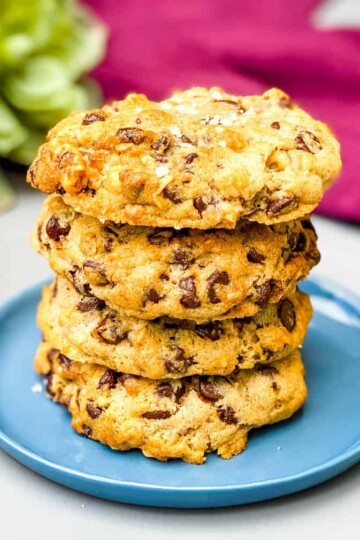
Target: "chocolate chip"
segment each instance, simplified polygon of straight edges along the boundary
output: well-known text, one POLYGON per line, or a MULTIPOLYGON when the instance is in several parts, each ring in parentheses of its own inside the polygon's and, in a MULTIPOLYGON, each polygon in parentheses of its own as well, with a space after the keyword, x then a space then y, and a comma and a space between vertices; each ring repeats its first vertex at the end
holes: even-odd
POLYGON ((180 138, 182 142, 186 144, 190 144, 194 146, 197 146, 197 141, 195 140, 193 140, 189 137, 187 135, 183 134, 180 138))
POLYGON ((231 407, 227 406, 226 407, 222 407, 217 410, 217 413, 220 420, 225 423, 230 425, 233 424, 237 424, 238 422, 235 415, 235 412, 231 407))
POLYGON ((165 187, 163 191, 162 192, 163 197, 167 199, 168 199, 175 204, 179 204, 183 202, 181 198, 174 187, 165 187))
POLYGON ((59 350, 55 348, 51 348, 47 353, 47 358, 51 365, 53 364, 53 363, 56 359, 59 353, 59 350))
POLYGON ((52 387, 54 381, 54 377, 53 373, 50 373, 47 378, 46 387, 46 392, 49 396, 54 397, 55 397, 55 393, 52 387))
POLYGON ((84 296, 80 301, 77 306, 79 311, 82 312, 89 312, 97 310, 103 310, 106 306, 106 305, 104 301, 94 296, 84 296))
POLYGON ((83 270, 86 278, 91 284, 100 286, 101 285, 107 285, 109 282, 106 277, 105 272, 101 264, 91 260, 86 260, 83 265, 83 270))
POLYGON ((166 153, 169 149, 171 145, 171 142, 168 137, 164 136, 162 136, 154 142, 151 146, 151 148, 156 154, 160 154, 162 155, 166 153))
POLYGON ((72 361, 65 355, 61 353, 58 354, 58 359, 59 363, 63 366, 69 371, 71 367, 72 361))
POLYGON ((254 367, 256 370, 257 371, 265 375, 273 375, 278 374, 278 372, 277 368, 273 367, 273 366, 260 363, 256 363, 254 367))
POLYGON ((86 282, 84 277, 82 273, 78 267, 74 267, 74 269, 69 271, 69 273, 72 279, 73 285, 77 292, 85 296, 92 296, 91 294, 91 290, 90 285, 86 282))
POLYGON ((281 211, 296 202, 296 197, 293 195, 288 195, 290 196, 285 196, 278 199, 270 200, 268 202, 266 209, 266 213, 272 215, 277 213, 281 211))
POLYGON ((109 369, 102 375, 99 381, 98 385, 98 389, 101 389, 106 387, 106 386, 110 389, 112 389, 116 387, 117 381, 117 373, 114 371, 109 369))
POLYGON ((132 143, 138 145, 144 142, 145 138, 145 134, 141 129, 134 127, 127 127, 125 128, 120 128, 116 133, 116 137, 118 138, 120 143, 132 143))
POLYGON ((138 118, 135 120, 136 124, 139 124, 137 125, 141 124, 141 120, 142 119, 138 118))
POLYGON ((247 254, 247 260, 252 263, 262 263, 266 258, 265 256, 260 253, 253 247, 252 246, 247 254))
POLYGON ((322 149, 322 146, 319 139, 312 133, 308 131, 303 131, 302 133, 296 136, 295 141, 297 149, 313 154, 317 152, 322 149))
POLYGON ((61 224, 60 216, 53 215, 47 223, 46 228, 46 232, 50 239, 56 241, 60 241, 61 237, 67 236, 70 232, 71 228, 69 224, 61 224))
POLYGON ((93 432, 92 428, 84 424, 83 425, 81 431, 80 430, 80 435, 86 438, 91 438, 93 434, 93 432))
POLYGON ((219 321, 210 322, 205 324, 195 325, 195 331, 198 336, 204 339, 210 339, 211 341, 215 341, 219 340, 223 330, 219 321))
POLYGON ((201 377, 199 377, 199 393, 202 398, 206 401, 215 402, 223 398, 223 394, 222 396, 216 389, 214 385, 207 380, 201 377))
POLYGON ((87 412, 92 419, 96 419, 97 418, 103 413, 103 409, 95 405, 91 402, 89 401, 86 406, 86 408, 87 412))
POLYGON ((184 161, 186 165, 190 165, 194 160, 198 158, 198 154, 194 153, 190 153, 184 157, 184 161))
POLYGON ((278 316, 286 329, 290 332, 295 328, 296 322, 296 315, 293 303, 289 299, 285 299, 278 305, 278 316))
POLYGON ((271 294, 271 284, 270 280, 268 280, 263 283, 258 285, 254 285, 254 288, 257 294, 257 297, 255 302, 258 306, 262 308, 266 306, 266 305, 269 301, 271 294))
POLYGON ((166 274, 163 273, 159 275, 159 279, 163 281, 169 281, 170 277, 169 279, 169 276, 166 274))
POLYGON ((88 125, 98 121, 105 121, 105 117, 103 114, 95 113, 89 113, 85 115, 82 121, 82 125, 88 125))
POLYGON ((201 304, 201 303, 197 295, 196 287, 195 283, 195 279, 193 276, 189 276, 180 280, 179 285, 184 292, 180 298, 180 302, 184 307, 192 309, 198 308, 201 304))
POLYGON ((171 383, 166 381, 159 384, 156 391, 159 396, 168 398, 177 403, 179 402, 180 398, 184 395, 185 391, 185 385, 183 381, 178 381, 171 383))
POLYGON ((152 411, 149 411, 142 414, 142 417, 147 419, 156 420, 160 420, 169 418, 171 415, 172 414, 168 411, 156 410, 152 411))
POLYGON ((195 262, 195 260, 189 253, 182 249, 178 248, 176 248, 173 252, 173 261, 171 264, 181 265, 184 270, 188 268, 189 268, 189 266, 195 262))
POLYGON ((199 197, 194 198, 193 203, 194 208, 198 211, 199 215, 202 217, 203 212, 207 209, 208 205, 206 204, 201 196, 197 196, 199 197))
POLYGON ((103 341, 109 344, 116 345, 122 341, 127 338, 127 333, 121 331, 115 318, 113 315, 109 314, 103 319, 94 331, 95 337, 99 337, 103 341))
POLYGON ((271 128, 279 130, 280 128, 280 123, 276 121, 271 124, 271 128))
POLYGON ((66 192, 64 188, 59 184, 56 189, 56 193, 57 193, 63 196, 64 194, 65 196, 66 192))
POLYGON ((279 390, 279 386, 274 380, 271 385, 271 387, 274 391, 278 391, 279 390))
POLYGON ((156 290, 152 288, 148 291, 146 293, 143 300, 143 306, 145 307, 148 303, 157 304, 164 298, 164 296, 159 294, 156 290))
POLYGON ((170 348, 174 353, 171 358, 166 358, 164 362, 166 370, 170 373, 186 373, 189 367, 195 363, 193 356, 187 357, 185 355, 185 350, 177 346, 175 346, 170 348))
POLYGON ((211 274, 207 279, 208 285, 207 292, 209 299, 212 304, 216 304, 221 302, 220 298, 217 296, 215 288, 216 285, 229 285, 230 281, 229 274, 225 271, 219 271, 217 270, 211 274))

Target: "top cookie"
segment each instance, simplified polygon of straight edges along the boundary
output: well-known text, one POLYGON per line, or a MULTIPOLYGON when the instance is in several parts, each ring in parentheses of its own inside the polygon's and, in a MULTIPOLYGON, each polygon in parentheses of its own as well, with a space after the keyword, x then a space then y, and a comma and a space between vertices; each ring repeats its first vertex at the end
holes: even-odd
POLYGON ((89 112, 75 112, 52 129, 28 173, 28 181, 35 187, 49 193, 58 191, 68 204, 80 212, 119 223, 145 226, 206 229, 211 228, 234 228, 241 217, 268 224, 297 219, 309 214, 321 200, 323 193, 340 171, 341 163, 338 143, 326 125, 311 118, 308 114, 291 102, 288 96, 278 89, 272 89, 259 96, 235 97, 218 88, 194 88, 184 92, 177 92, 170 98, 159 103, 151 102, 144 95, 132 94, 125 99, 89 112))

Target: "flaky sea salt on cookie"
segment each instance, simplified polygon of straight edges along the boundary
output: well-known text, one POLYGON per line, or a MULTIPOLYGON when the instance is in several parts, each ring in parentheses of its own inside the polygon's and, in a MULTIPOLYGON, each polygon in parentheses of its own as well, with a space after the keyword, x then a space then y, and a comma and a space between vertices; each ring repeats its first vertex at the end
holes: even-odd
POLYGON ((331 131, 325 124, 314 119, 291 101, 289 97, 278 89, 272 89, 259 96, 232 96, 219 89, 194 88, 188 91, 175 93, 171 98, 158 103, 149 101, 144 95, 131 94, 126 99, 86 113, 76 112, 53 128, 28 173, 28 181, 35 187, 49 193, 58 191, 68 204, 80 212, 120 223, 158 227, 233 228, 241 217, 268 224, 300 218, 310 213, 320 201, 324 191, 339 173, 341 166, 339 145, 331 131))

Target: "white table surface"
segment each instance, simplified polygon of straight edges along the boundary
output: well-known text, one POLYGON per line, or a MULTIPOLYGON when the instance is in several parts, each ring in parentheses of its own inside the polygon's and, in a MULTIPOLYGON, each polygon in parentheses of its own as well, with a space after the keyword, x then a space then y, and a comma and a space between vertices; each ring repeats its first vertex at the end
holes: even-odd
MULTIPOLYGON (((277 540, 292 538, 296 540, 308 536, 312 538, 321 533, 326 540, 345 538, 358 538, 360 534, 360 464, 339 477, 311 490, 272 501, 227 509, 195 510, 178 510, 138 507, 113 503, 96 499, 57 485, 33 473, 0 451, 0 539, 9 540, 105 540, 119 538, 129 540, 142 538, 158 540, 166 539, 203 538, 210 540, 243 538, 277 540)), ((19 194, 17 205, 9 212, 0 216, 0 301, 50 274, 47 263, 34 253, 29 243, 29 234, 40 208, 42 196, 24 186, 18 186, 19 194)), ((315 216, 314 221, 318 232, 322 261, 314 273, 335 280, 360 296, 360 226, 336 222, 315 216)), ((321 10, 317 19, 328 25, 349 24, 360 20, 360 0, 341 0, 331 2, 329 8, 321 10)))

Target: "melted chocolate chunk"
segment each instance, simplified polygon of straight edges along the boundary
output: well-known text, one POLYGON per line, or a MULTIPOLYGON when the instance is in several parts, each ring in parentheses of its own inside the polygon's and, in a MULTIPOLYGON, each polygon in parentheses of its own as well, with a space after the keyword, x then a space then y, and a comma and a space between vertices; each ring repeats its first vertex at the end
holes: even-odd
POLYGON ((229 425, 234 424, 234 425, 238 423, 237 418, 236 420, 235 412, 231 407, 227 406, 226 407, 222 407, 218 409, 217 414, 221 421, 229 425))
POLYGON ((208 203, 207 205, 204 200, 201 196, 197 196, 199 197, 194 198, 193 203, 194 208, 197 210, 200 216, 201 218, 203 213, 208 207, 208 203))
POLYGON ((103 114, 99 113, 89 113, 85 115, 82 122, 82 125, 88 125, 98 121, 105 121, 105 117, 103 114))
POLYGON ((162 136, 154 142, 151 146, 151 149, 154 150, 155 154, 160 154, 162 155, 166 153, 169 149, 171 145, 171 142, 169 138, 165 136, 162 136))
POLYGON ((96 419, 97 418, 103 413, 103 409, 95 405, 90 401, 89 401, 86 406, 86 408, 87 412, 92 419, 96 419))
POLYGON ((215 287, 218 285, 230 285, 230 279, 228 273, 225 271, 219 271, 217 270, 210 275, 207 279, 208 284, 207 288, 207 292, 209 299, 212 304, 216 304, 221 302, 220 298, 217 296, 215 287))
POLYGON ((184 291, 180 299, 180 303, 186 308, 195 309, 199 307, 201 303, 198 297, 195 283, 195 279, 193 276, 189 276, 180 280, 179 285, 181 290, 184 291))
POLYGON ((289 299, 285 299, 278 305, 278 316, 282 323, 289 332, 293 331, 295 327, 296 323, 296 315, 293 303, 289 299))
POLYGON ((276 121, 271 124, 271 128, 279 130, 280 128, 280 123, 276 121))
POLYGON ((174 353, 171 358, 165 358, 164 362, 166 370, 170 373, 186 373, 189 367, 195 363, 193 356, 189 357, 185 357, 185 350, 177 346, 175 346, 170 348, 174 353))
POLYGON ((66 236, 70 233, 71 228, 69 224, 61 224, 61 220, 59 216, 53 215, 47 223, 46 228, 46 232, 49 238, 57 242, 61 240, 61 238, 66 236))
POLYGON ((263 263, 266 258, 265 256, 260 253, 253 247, 252 246, 247 254, 247 260, 252 263, 263 263))
POLYGON ((268 202, 266 209, 266 213, 272 215, 277 213, 281 211, 291 205, 296 201, 296 197, 293 195, 288 195, 290 196, 285 196, 278 199, 270 200, 268 202))
POLYGON ((70 370, 72 362, 67 356, 61 353, 59 353, 58 356, 58 360, 61 365, 68 371, 70 370))
POLYGON ((157 304, 164 298, 164 296, 160 294, 154 289, 149 289, 151 290, 147 291, 144 297, 143 302, 143 306, 145 307, 148 303, 157 304))
POLYGON ((84 424, 82 427, 80 434, 82 436, 86 438, 91 438, 93 433, 93 432, 92 428, 84 424))
POLYGON ((256 370, 257 371, 265 375, 273 375, 278 374, 278 369, 270 365, 260 363, 256 363, 254 367, 256 370))
POLYGON ((219 340, 223 331, 220 321, 215 321, 204 324, 200 324, 195 326, 195 331, 198 336, 204 339, 210 339, 211 341, 215 341, 219 340))
POLYGON ((199 378, 199 393, 202 398, 206 401, 215 402, 224 397, 220 394, 212 383, 209 382, 206 378, 200 377, 199 378))
POLYGON ((186 165, 190 165, 194 160, 198 158, 198 154, 194 153, 189 153, 191 154, 186 155, 184 159, 186 165))
POLYGON ((98 385, 98 389, 101 389, 107 387, 111 389, 115 388, 117 383, 118 378, 116 372, 110 369, 109 368, 102 376, 99 381, 98 385))
POLYGON ((149 411, 142 414, 142 417, 147 419, 156 420, 160 420, 170 418, 168 417, 172 416, 170 412, 169 411, 155 410, 153 411, 149 411))
POLYGON ((77 306, 79 311, 82 312, 89 312, 97 310, 103 310, 106 306, 106 305, 104 301, 94 296, 84 296, 80 301, 77 306))
POLYGON ((71 276, 73 285, 77 292, 85 296, 93 296, 91 293, 91 289, 89 284, 86 281, 82 273, 79 268, 75 266, 74 269, 69 271, 69 275, 71 276))
POLYGON ((165 187, 163 191, 162 192, 163 197, 169 200, 175 204, 179 204, 183 202, 181 198, 174 187, 165 187))
POLYGON ((130 143, 138 145, 144 142, 145 138, 145 134, 141 129, 134 127, 128 127, 124 128, 120 128, 116 133, 116 136, 119 140, 119 142, 124 143, 130 143))
POLYGON ((180 380, 181 381, 174 381, 174 383, 166 382, 161 382, 157 388, 157 393, 160 397, 164 397, 168 398, 177 403, 179 402, 180 398, 184 395, 185 391, 185 386, 184 382, 180 380))
POLYGON ((116 345, 122 341, 127 338, 127 332, 122 332, 118 325, 117 321, 113 315, 109 314, 103 319, 97 327, 94 332, 96 337, 100 338, 104 342, 109 344, 116 345))
POLYGON ((195 262, 195 259, 186 251, 182 249, 178 248, 176 248, 173 252, 173 261, 171 264, 181 265, 184 270, 188 268, 189 268, 189 266, 195 262))

